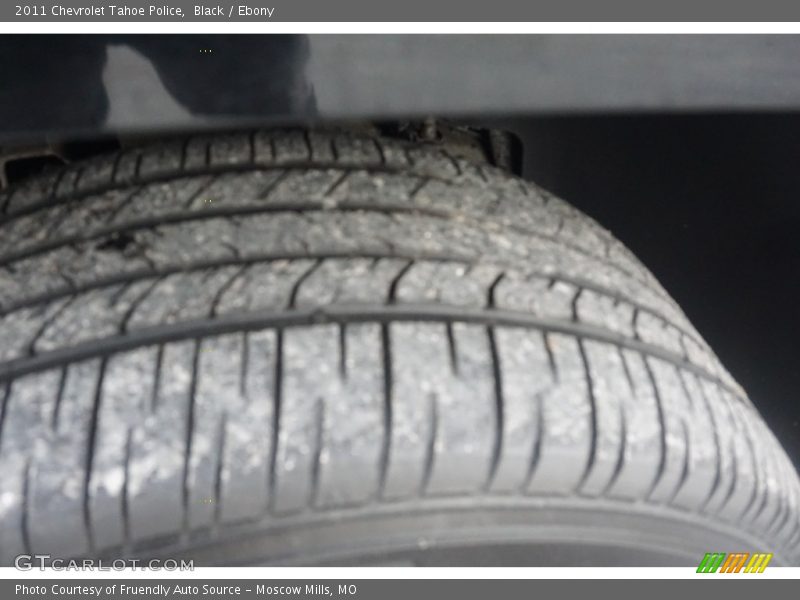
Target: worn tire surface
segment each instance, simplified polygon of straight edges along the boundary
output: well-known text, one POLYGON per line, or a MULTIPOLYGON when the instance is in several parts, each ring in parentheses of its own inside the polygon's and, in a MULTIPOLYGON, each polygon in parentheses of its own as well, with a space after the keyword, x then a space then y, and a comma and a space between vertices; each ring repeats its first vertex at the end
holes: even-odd
POLYGON ((424 550, 454 549, 449 561, 459 561, 456 549, 516 543, 521 549, 508 561, 603 564, 603 555, 557 554, 566 548, 630 548, 616 562, 693 562, 712 551, 774 551, 773 564, 800 564, 799 485, 791 463, 746 396, 653 276, 609 232, 547 192, 490 166, 475 166, 434 147, 334 133, 285 131, 200 137, 131 149, 36 177, 0 194, 0 554, 5 565, 22 552, 60 556, 187 556, 209 564, 392 560, 392 556, 425 563, 424 550))

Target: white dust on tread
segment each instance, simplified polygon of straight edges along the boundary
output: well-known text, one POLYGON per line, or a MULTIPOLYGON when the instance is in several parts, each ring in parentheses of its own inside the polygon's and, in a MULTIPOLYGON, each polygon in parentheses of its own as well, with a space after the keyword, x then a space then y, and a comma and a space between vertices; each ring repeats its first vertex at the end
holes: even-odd
POLYGON ((296 308, 319 307, 329 305, 366 303, 381 305, 386 301, 388 290, 392 281, 406 264, 407 260, 390 258, 373 259, 369 258, 358 258, 346 259, 334 258, 324 260, 303 282, 298 291, 296 302, 296 308))
POLYGON ((213 300, 218 290, 238 272, 239 267, 231 266, 207 271, 203 273, 177 273, 170 275, 159 281, 143 300, 138 303, 128 322, 129 329, 134 330, 146 327, 202 318, 208 316, 213 304, 213 300))
POLYGON ((674 365, 650 356, 647 360, 662 408, 664 432, 665 454, 663 462, 663 469, 650 494, 651 501, 664 503, 671 500, 677 489, 682 477, 689 450, 685 437, 689 424, 687 420, 690 408, 674 365))
POLYGON ((529 493, 551 494, 556 493, 569 494, 573 492, 580 481, 590 456, 591 424, 591 406, 586 372, 581 358, 577 340, 573 337, 559 334, 547 334, 546 342, 552 355, 558 375, 558 384, 552 392, 543 396, 542 414, 545 423, 538 465, 527 489, 529 493))
POLYGON ((481 308, 487 305, 487 291, 502 269, 492 265, 477 265, 473 268, 466 264, 448 261, 424 261, 414 263, 404 274, 397 287, 396 297, 399 302, 416 303, 440 303, 445 305, 481 308))
POLYGON ((136 281, 129 285, 119 284, 105 288, 90 291, 82 295, 79 301, 73 301, 50 322, 38 338, 34 348, 35 352, 44 352, 94 339, 112 336, 118 333, 124 317, 138 297, 152 285, 152 280, 144 280, 136 281))
POLYGON ((37 458, 32 465, 29 494, 29 532, 33 552, 50 553, 55 548, 67 549, 78 555, 88 551, 88 541, 83 520, 83 501, 86 460, 86 433, 89 427, 100 368, 100 359, 71 364, 67 367, 62 396, 59 403, 57 426, 46 438, 49 443, 48 457, 37 458))
POLYGON ((525 483, 535 458, 535 447, 538 441, 538 434, 543 424, 539 422, 541 404, 555 384, 554 376, 550 368, 543 335, 540 331, 509 327, 495 327, 494 332, 502 378, 503 416, 502 440, 499 459, 491 489, 493 491, 514 492, 520 490, 525 483))
POLYGON ((378 464, 382 436, 383 374, 381 367, 380 330, 376 325, 348 325, 344 332, 347 351, 346 376, 341 373, 340 332, 335 324, 287 329, 283 341, 284 372, 274 494, 274 509, 278 512, 301 510, 310 506, 333 506, 360 503, 375 494, 377 488, 378 464))
POLYGON ((541 317, 569 321, 572 317, 572 301, 578 291, 577 287, 572 284, 561 281, 552 282, 540 277, 534 278, 525 278, 515 273, 508 273, 498 284, 495 289, 494 296, 495 306, 501 309, 526 313, 541 317))
MULTIPOLYGON (((606 492, 610 496, 638 500, 646 496, 652 485, 654 475, 657 471, 661 455, 661 432, 656 395, 642 355, 632 350, 619 349, 621 364, 613 366, 623 372, 616 371, 616 376, 620 378, 613 383, 621 400, 625 421, 625 445, 621 470, 613 484, 606 492)), ((617 352, 617 347, 607 346, 607 352, 617 352)), ((610 378, 607 385, 612 385, 610 378)))
POLYGON ((197 373, 197 386, 194 399, 194 424, 188 478, 190 493, 188 521, 191 529, 213 525, 217 514, 222 521, 256 517, 266 510, 269 474, 268 470, 272 433, 274 374, 276 356, 275 331, 264 331, 245 335, 241 333, 206 338, 200 342, 197 373), (246 366, 240 363, 245 356, 249 362, 246 366))
POLYGON ((6 400, 2 437, 0 441, 0 471, 3 475, 0 491, 0 561, 4 564, 11 564, 13 557, 25 551, 25 546, 21 531, 26 470, 29 464, 50 459, 49 449, 52 435, 50 426, 61 375, 60 370, 50 370, 16 379, 12 384, 11 393, 6 400))
POLYGON ((223 315, 243 311, 251 312, 261 310, 279 310, 287 307, 290 302, 292 290, 296 281, 314 265, 315 261, 310 259, 299 260, 278 260, 265 263, 255 264, 249 267, 244 277, 237 278, 221 296, 217 306, 218 314, 223 315))
POLYGON ((396 323, 389 327, 393 360, 392 371, 393 391, 391 436, 384 494, 388 498, 416 496, 420 493, 436 493, 477 491, 484 482, 488 472, 496 420, 487 334, 484 327, 469 325, 453 326, 458 373, 454 372, 447 341, 447 332, 444 324, 396 323), (425 472, 427 461, 432 461, 430 474, 425 472), (431 439, 433 455, 429 456, 431 439))
POLYGON ((614 346, 584 339, 581 343, 586 362, 593 400, 595 429, 594 438, 594 453, 591 467, 581 485, 580 492, 589 495, 598 496, 611 484, 624 442, 623 403, 629 400, 630 391, 619 384, 626 381, 621 357, 614 346), (627 393, 628 398, 623 397, 622 393, 627 393))

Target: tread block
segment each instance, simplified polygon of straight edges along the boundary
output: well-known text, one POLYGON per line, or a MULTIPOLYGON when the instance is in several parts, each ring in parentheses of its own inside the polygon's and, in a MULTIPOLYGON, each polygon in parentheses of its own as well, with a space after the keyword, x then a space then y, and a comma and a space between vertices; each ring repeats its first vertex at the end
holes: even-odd
POLYGON ((616 388, 622 401, 621 405, 625 421, 625 444, 621 469, 607 492, 608 496, 635 500, 645 497, 651 487, 661 456, 661 430, 656 396, 642 355, 632 350, 625 349, 620 352, 624 373, 616 388))
MULTIPOLYGON (((425 492, 431 495, 467 493, 476 492, 485 484, 491 465, 493 446, 497 432, 497 404, 494 391, 494 378, 487 330, 484 326, 459 323, 453 323, 451 327, 452 348, 455 371, 447 370, 439 374, 440 381, 428 393, 432 395, 436 411, 436 426, 431 469, 425 492)), ((429 371, 432 383, 434 374, 429 371)))
POLYGON ((32 550, 26 546, 31 538, 23 529, 23 523, 30 518, 24 516, 28 509, 25 505, 25 496, 30 480, 29 466, 37 459, 47 460, 49 443, 52 437, 51 422, 61 378, 60 370, 48 370, 34 375, 21 377, 13 381, 5 398, 4 415, 0 440, 0 471, 3 475, 0 481, 0 559, 4 565, 11 565, 15 556, 32 550))
POLYGON ((690 425, 688 429, 688 450, 691 460, 686 477, 681 488, 672 500, 673 504, 688 509, 692 509, 702 504, 711 492, 717 465, 717 452, 712 431, 714 424, 709 414, 708 407, 696 376, 690 374, 678 368, 678 375, 682 382, 690 408, 686 416, 690 425))
POLYGON ((716 385, 706 380, 700 382, 702 392, 708 403, 710 409, 709 414, 714 422, 714 426, 711 432, 715 439, 719 458, 717 471, 711 492, 703 507, 705 513, 715 514, 726 500, 734 485, 738 474, 737 455, 732 450, 736 442, 734 435, 735 431, 729 406, 722 394, 722 390, 716 385))
POLYGON ((661 415, 663 431, 663 447, 664 455, 661 461, 661 466, 649 497, 652 502, 665 503, 671 501, 682 485, 688 473, 688 464, 691 459, 689 443, 689 433, 690 423, 688 419, 689 406, 679 376, 673 365, 651 357, 646 360, 650 370, 654 387, 661 406, 661 415))
POLYGON ((208 316, 214 306, 214 300, 224 285, 239 273, 240 267, 225 267, 204 272, 178 273, 168 276, 158 282, 136 306, 128 322, 128 329, 133 330, 186 320, 196 319, 208 316))
POLYGON ((503 425, 499 460, 490 490, 500 492, 514 492, 523 489, 536 459, 542 428, 542 408, 543 396, 548 393, 555 384, 553 373, 550 367, 543 334, 539 331, 508 327, 495 327, 495 335, 499 365, 502 375, 503 425))
POLYGON ((303 282, 298 291, 295 305, 300 308, 350 303, 368 303, 381 304, 385 301, 391 283, 407 262, 401 259, 378 259, 364 258, 336 259, 325 259, 303 282))
POLYGON ((319 361, 331 365, 323 371, 318 369, 320 388, 330 392, 323 399, 322 423, 318 489, 316 504, 321 507, 349 506, 366 503, 377 495, 379 485, 381 452, 384 439, 384 377, 382 359, 381 331, 377 324, 349 324, 338 335, 344 336, 342 344, 332 352, 318 355, 319 361), (339 371, 331 363, 339 360, 339 371), (342 347, 346 351, 342 357, 342 347))
POLYGON ((334 325, 318 326, 293 328, 284 332, 282 339, 282 354, 283 376, 278 418, 279 425, 274 469, 273 508, 278 513, 301 511, 314 505, 317 501, 318 481, 324 425, 325 396, 329 393, 324 387, 318 388, 310 383, 307 367, 309 363, 315 364, 314 377, 320 382, 337 376, 338 365, 336 359, 339 337, 338 328, 334 325))
POLYGON ((614 346, 588 340, 581 341, 592 390, 595 432, 594 437, 594 457, 580 489, 580 493, 595 496, 603 494, 613 483, 623 465, 625 446, 627 442, 625 406, 630 403, 630 390, 624 386, 625 380, 624 367, 621 356, 614 346))
POLYGON ((299 279, 315 265, 315 260, 286 260, 260 264, 256 264, 248 268, 246 272, 242 277, 238 277, 222 294, 217 305, 217 312, 222 315, 240 311, 272 310, 277 311, 289 306, 293 290, 299 279))
MULTIPOLYGON (((725 390, 721 390, 720 397, 727 407, 730 421, 728 426, 732 429, 729 450, 733 455, 735 467, 735 477, 718 513, 721 518, 728 520, 738 520, 747 508, 753 496, 753 491, 757 485, 757 478, 759 474, 756 470, 753 454, 747 439, 747 433, 740 421, 738 399, 732 398, 725 390)), ((760 466, 760 471, 765 473, 770 466, 765 460, 760 466)))
POLYGON ((384 482, 383 497, 389 499, 409 498, 423 493, 430 477, 430 469, 435 458, 435 439, 438 420, 438 405, 441 393, 447 394, 446 384, 452 377, 446 326, 442 324, 397 323, 389 325, 388 334, 392 358, 391 425, 387 469, 384 482))
POLYGON ((615 332, 628 338, 634 338, 634 333, 632 322, 634 308, 631 304, 619 301, 608 295, 600 294, 592 290, 583 289, 576 303, 577 317, 580 322, 600 327, 615 332))
POLYGON ((33 458, 29 484, 29 532, 32 551, 45 554, 55 551, 69 552, 71 556, 81 556, 89 550, 89 541, 84 521, 84 486, 86 474, 87 448, 86 432, 89 428, 100 369, 100 359, 71 364, 66 370, 60 399, 52 398, 54 404, 58 402, 58 414, 53 416, 53 428, 46 436, 49 442, 50 452, 46 455, 33 458))
POLYGON ((557 319, 572 320, 572 302, 579 290, 575 285, 561 281, 551 281, 538 277, 526 279, 514 274, 507 274, 498 284, 495 289, 494 296, 495 305, 499 308, 503 309, 530 313, 537 316, 557 319))
POLYGON ((486 306, 488 290, 501 271, 499 268, 488 265, 479 265, 472 268, 468 265, 451 262, 438 262, 427 261, 413 263, 403 276, 397 287, 396 299, 400 302, 417 303, 441 303, 456 306, 467 306, 481 308, 486 306))
POLYGON ((542 413, 541 438, 539 456, 526 491, 531 494, 572 494, 580 482, 590 458, 591 449, 590 444, 592 426, 591 409, 587 377, 577 340, 572 337, 559 334, 545 334, 545 344, 555 366, 558 384, 550 392, 542 395, 542 413))

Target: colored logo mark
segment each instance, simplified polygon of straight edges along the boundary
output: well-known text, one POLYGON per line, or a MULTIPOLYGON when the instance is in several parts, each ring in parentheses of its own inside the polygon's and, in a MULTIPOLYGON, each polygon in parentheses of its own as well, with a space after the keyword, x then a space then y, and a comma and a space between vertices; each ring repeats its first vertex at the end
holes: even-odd
POLYGON ((773 553, 706 553, 704 557, 701 561, 697 569, 696 573, 763 573, 773 557, 773 553))

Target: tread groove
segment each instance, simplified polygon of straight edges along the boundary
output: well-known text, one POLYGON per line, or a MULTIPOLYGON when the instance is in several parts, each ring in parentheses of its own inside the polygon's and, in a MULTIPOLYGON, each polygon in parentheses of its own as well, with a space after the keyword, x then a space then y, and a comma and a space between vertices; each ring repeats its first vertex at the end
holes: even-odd
POLYGON ((189 198, 184 202, 184 209, 189 209, 197 199, 207 191, 218 179, 219 175, 215 175, 209 177, 202 183, 194 193, 190 194, 189 198))
POLYGON ((412 267, 415 263, 415 259, 410 259, 397 273, 390 283, 386 301, 390 304, 394 304, 397 300, 397 291, 399 284, 402 279, 412 267))
POLYGON ((242 334, 242 350, 240 362, 239 379, 239 392, 242 397, 250 399, 247 387, 249 360, 249 333, 245 330, 242 334))
POLYGON ((323 443, 324 435, 324 401, 322 397, 317 397, 315 404, 315 420, 316 426, 315 431, 314 444, 312 452, 311 469, 311 479, 309 492, 308 505, 312 509, 317 507, 318 501, 323 443))
POLYGON ((0 451, 2 451, 3 445, 3 439, 4 425, 11 393, 12 386, 12 382, 7 382, 2 388, 2 396, 0 400, 0 451))
MULTIPOLYGON (((745 426, 744 438, 748 448, 752 464, 755 481, 752 492, 744 508, 740 513, 738 518, 742 520, 755 504, 758 495, 758 491, 761 484, 761 477, 759 473, 760 470, 756 458, 755 448, 750 433, 749 428, 745 426)), ((766 483, 763 482, 764 488, 764 492, 762 500, 756 511, 751 521, 757 521, 761 515, 766 505, 767 497, 768 497, 766 483)))
POLYGON ((287 308, 291 309, 295 308, 297 299, 301 285, 320 267, 324 260, 318 257, 308 269, 297 278, 291 290, 287 308))
MULTIPOLYGON (((616 482, 623 471, 627 446, 627 439, 628 435, 627 426, 627 420, 623 401, 619 403, 620 423, 620 444, 618 456, 611 477, 599 495, 604 496, 608 494, 616 482)), ((624 357, 623 364, 624 366, 624 357)))
POLYGON ((126 433, 126 438, 124 451, 123 474, 123 483, 120 497, 121 503, 121 510, 123 530, 123 547, 128 550, 131 546, 132 541, 131 532, 130 505, 130 466, 132 450, 132 443, 133 429, 129 426, 126 433))
POLYGON ((274 403, 272 415, 272 427, 270 443, 270 454, 268 510, 273 511, 275 505, 277 493, 277 456, 281 422, 282 397, 283 351, 283 329, 278 329, 276 333, 276 344, 275 361, 273 377, 273 393, 274 403))
POLYGON ((457 377, 459 374, 459 364, 457 348, 452 323, 451 321, 447 321, 445 324, 447 344, 449 361, 452 373, 457 377))
POLYGON ((214 498, 213 527, 216 534, 221 522, 223 493, 223 479, 226 438, 227 416, 227 411, 223 410, 220 418, 217 435, 217 446, 216 461, 214 479, 214 498))
POLYGON ((161 383, 164 348, 164 344, 159 344, 157 349, 155 365, 153 383, 151 391, 149 409, 151 413, 155 413, 158 407, 159 390, 161 383))
POLYGON ((393 384, 391 343, 389 325, 385 323, 381 326, 382 363, 383 375, 383 429, 382 444, 379 461, 379 466, 377 498, 381 499, 385 492, 390 453, 392 424, 392 394, 393 384))
POLYGON ((191 498, 190 479, 190 472, 192 451, 195 428, 195 411, 200 349, 201 339, 195 339, 193 351, 192 364, 186 415, 184 447, 184 456, 182 478, 182 505, 183 523, 182 532, 184 536, 188 535, 190 528, 190 502, 191 498))
POLYGON ((429 395, 429 417, 430 429, 426 447, 422 479, 420 485, 419 496, 426 496, 433 472, 439 423, 438 406, 438 395, 434 392, 429 395))
POLYGON ((28 351, 29 355, 33 356, 37 355, 36 346, 38 341, 45 332, 75 300, 75 296, 68 299, 47 318, 43 322, 36 332, 28 345, 28 351))
POLYGON ((32 555, 32 549, 30 531, 30 505, 31 501, 30 484, 32 459, 28 457, 23 472, 22 497, 22 507, 20 523, 22 542, 26 555, 32 555))
MULTIPOLYGON (((506 325, 540 330, 546 333, 561 333, 618 345, 674 364, 720 386, 733 394, 739 393, 715 376, 660 347, 630 340, 592 326, 537 318, 525 313, 502 310, 479 310, 439 305, 420 305, 406 303, 371 306, 341 305, 310 309, 296 309, 288 311, 259 311, 237 315, 225 315, 212 320, 203 319, 140 329, 120 335, 77 344, 67 349, 60 349, 0 363, 0 381, 5 381, 24 374, 93 356, 102 356, 139 346, 237 331, 273 327, 277 328, 323 322, 387 322, 415 320, 441 322, 454 321, 487 325, 506 325)), ((557 378, 557 366, 553 358, 551 365, 557 378)), ((737 401, 747 404, 747 400, 736 395, 737 401)))
POLYGON ((660 448, 660 456, 657 470, 648 492, 646 493, 645 498, 650 499, 659 483, 665 471, 666 465, 667 448, 665 415, 660 391, 657 385, 656 380, 647 356, 642 356, 642 358, 649 381, 650 382, 656 403, 659 426, 660 448))
POLYGON ((210 313, 210 317, 214 317, 217 316, 218 306, 223 296, 233 285, 248 269, 250 265, 243 265, 236 270, 219 288, 215 294, 211 304, 210 313))
MULTIPOLYGON (((580 493, 591 472, 596 460, 598 433, 597 410, 594 384, 585 350, 583 339, 578 338, 578 347, 585 374, 587 387, 587 395, 590 406, 590 420, 591 424, 589 456, 585 468, 575 489, 575 493, 580 493)), ((575 299, 572 300, 574 305, 575 299)))
POLYGON ((83 522, 90 551, 94 552, 96 548, 93 525, 91 515, 91 484, 96 442, 100 408, 102 400, 102 392, 107 360, 103 358, 100 362, 88 432, 86 448, 85 469, 83 487, 83 522))
POLYGON ((532 446, 531 455, 524 481, 520 488, 520 493, 525 494, 531 483, 535 474, 541 456, 542 442, 545 431, 546 425, 544 421, 544 397, 547 392, 540 392, 535 395, 536 427, 534 440, 532 446))
POLYGON ((707 505, 717 492, 722 476, 722 458, 719 432, 715 415, 704 389, 697 376, 694 375, 700 395, 710 419, 715 451, 715 474, 709 491, 706 497, 698 508, 698 513, 704 513, 707 505))
POLYGON ((347 345, 346 324, 342 322, 338 324, 339 357, 339 374, 342 380, 346 380, 348 375, 347 362, 347 345))
POLYGON ((71 166, 0 193, 0 230, 14 228, 0 255, 0 336, 13 340, 0 359, 0 460, 13 472, 13 510, 0 517, 0 542, 35 548, 49 502, 65 496, 66 482, 77 481, 78 532, 91 550, 127 556, 150 550, 213 547, 251 529, 275 530, 355 512, 379 515, 484 503, 538 510, 564 505, 593 511, 602 505, 639 518, 655 515, 773 547, 780 563, 799 559, 798 478, 756 410, 676 304, 639 260, 607 231, 564 201, 491 165, 475 164, 423 143, 301 129, 213 134, 136 148, 71 166), (159 487, 141 501, 147 510, 173 487, 162 516, 139 529, 139 483, 154 481, 151 462, 168 440, 148 426, 165 421, 177 434, 174 458, 158 466, 159 487), (53 474, 39 457, 44 444, 68 473, 53 474), (134 403, 117 401, 118 391, 140 389, 134 403), (338 412, 346 394, 355 414, 338 412), (172 367, 172 347, 184 356, 172 367), (133 413, 148 423, 141 430, 133 413))
POLYGON ((502 452, 504 424, 505 417, 504 412, 503 384, 501 359, 498 352, 494 329, 490 326, 486 328, 490 352, 493 377, 493 386, 495 401, 495 435, 491 453, 490 464, 486 480, 483 486, 483 490, 485 491, 490 489, 494 480, 499 465, 502 452))
MULTIPOLYGON (((202 210, 178 213, 168 213, 157 217, 143 218, 116 225, 100 228, 86 235, 76 234, 49 241, 0 257, 0 265, 4 265, 50 251, 64 245, 86 242, 112 234, 152 228, 165 224, 183 223, 220 217, 239 217, 251 215, 284 212, 301 214, 311 212, 328 212, 332 210, 323 202, 306 200, 301 202, 277 202, 264 205, 233 205, 212 207, 202 210)), ((337 211, 364 212, 392 215, 403 214, 411 214, 449 221, 455 220, 475 226, 482 226, 488 222, 458 211, 450 211, 418 206, 410 206, 405 203, 388 203, 377 205, 373 202, 353 201, 344 201, 336 205, 337 211)), ((499 222, 495 224, 515 233, 544 240, 567 248, 576 253, 599 262, 603 260, 581 247, 559 238, 557 234, 552 235, 530 229, 508 222, 499 222)), ((618 272, 654 292, 650 284, 646 284, 634 274, 614 263, 602 263, 607 267, 618 272)))
POLYGON ((51 421, 51 428, 53 432, 57 431, 60 410, 64 392, 67 375, 67 368, 65 365, 61 370, 57 392, 55 398, 51 421))
POLYGON ((667 504, 671 504, 680 492, 688 478, 691 460, 691 452, 692 448, 688 429, 685 420, 681 420, 681 429, 685 448, 684 459, 679 478, 674 490, 670 495, 667 504))
POLYGON ((735 442, 732 438, 730 441, 730 451, 733 465, 732 470, 733 476, 729 488, 723 501, 717 510, 721 513, 727 505, 730 500, 733 496, 738 484, 738 460, 735 448, 735 442))

